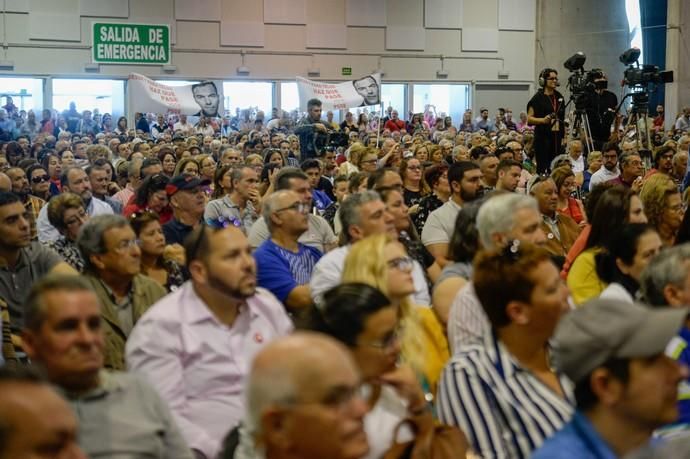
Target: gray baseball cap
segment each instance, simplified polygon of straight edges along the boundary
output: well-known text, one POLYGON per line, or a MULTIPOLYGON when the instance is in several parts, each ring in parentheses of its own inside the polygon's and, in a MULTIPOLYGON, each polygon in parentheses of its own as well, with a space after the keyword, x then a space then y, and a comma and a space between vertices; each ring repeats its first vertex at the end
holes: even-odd
POLYGON ((629 303, 619 300, 595 299, 570 312, 559 321, 553 340, 553 356, 556 367, 576 383, 611 358, 642 358, 649 357, 662 353, 671 339, 676 336, 684 324, 689 312, 687 308, 651 308, 638 303, 629 303))

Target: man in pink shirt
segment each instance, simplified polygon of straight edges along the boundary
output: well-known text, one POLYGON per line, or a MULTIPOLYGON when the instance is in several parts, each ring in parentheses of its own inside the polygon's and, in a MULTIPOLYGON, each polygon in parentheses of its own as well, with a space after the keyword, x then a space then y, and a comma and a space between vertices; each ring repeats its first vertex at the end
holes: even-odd
POLYGON ((136 325, 127 343, 127 362, 130 369, 145 374, 169 405, 188 444, 199 458, 211 459, 216 457, 224 437, 244 415, 243 389, 253 356, 272 339, 290 333, 293 327, 283 305, 269 292, 256 286, 256 267, 249 243, 241 230, 232 225, 215 224, 201 225, 191 233, 185 244, 186 257, 191 279, 176 291, 152 306, 136 325))

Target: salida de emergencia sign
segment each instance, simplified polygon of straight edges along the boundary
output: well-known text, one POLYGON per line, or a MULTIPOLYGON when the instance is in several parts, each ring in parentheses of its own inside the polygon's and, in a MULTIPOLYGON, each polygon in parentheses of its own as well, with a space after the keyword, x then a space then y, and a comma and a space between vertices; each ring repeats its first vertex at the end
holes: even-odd
POLYGON ((170 40, 169 25, 124 24, 120 23, 100 23, 94 22, 92 29, 92 58, 94 63, 113 64, 132 64, 165 65, 170 63, 170 40))

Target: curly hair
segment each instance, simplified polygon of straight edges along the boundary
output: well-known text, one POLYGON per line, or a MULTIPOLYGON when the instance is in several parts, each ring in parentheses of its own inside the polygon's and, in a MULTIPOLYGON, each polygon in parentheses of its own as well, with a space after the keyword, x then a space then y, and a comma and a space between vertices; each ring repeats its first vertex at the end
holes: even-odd
POLYGON ((679 190, 671 178, 662 173, 656 173, 647 179, 642 188, 640 195, 644 207, 645 213, 651 226, 658 228, 662 222, 663 218, 663 214, 667 207, 667 200, 668 196, 679 193, 679 190))

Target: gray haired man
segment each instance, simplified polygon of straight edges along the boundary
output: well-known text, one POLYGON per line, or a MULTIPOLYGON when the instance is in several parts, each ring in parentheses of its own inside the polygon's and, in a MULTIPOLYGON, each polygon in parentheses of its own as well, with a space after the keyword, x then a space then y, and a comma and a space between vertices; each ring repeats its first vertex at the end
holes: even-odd
POLYGON ((101 314, 106 331, 105 367, 117 370, 124 370, 125 343, 135 324, 148 308, 166 294, 165 289, 154 280, 141 274, 141 252, 137 242, 136 235, 126 219, 118 215, 102 215, 91 218, 80 230, 77 242, 84 259, 86 279, 96 293, 102 304, 101 314))
MULTIPOLYGON (((326 254, 315 266, 310 283, 311 294, 317 305, 323 293, 340 283, 345 261, 352 244, 368 236, 376 234, 387 234, 397 240, 398 235, 393 222, 393 217, 387 210, 378 193, 368 190, 347 197, 341 205, 339 215, 342 227, 341 237, 346 244, 326 254)), ((412 274, 416 291, 413 295, 413 301, 417 304, 430 304, 430 297, 423 270, 419 264, 415 262, 412 274)))

